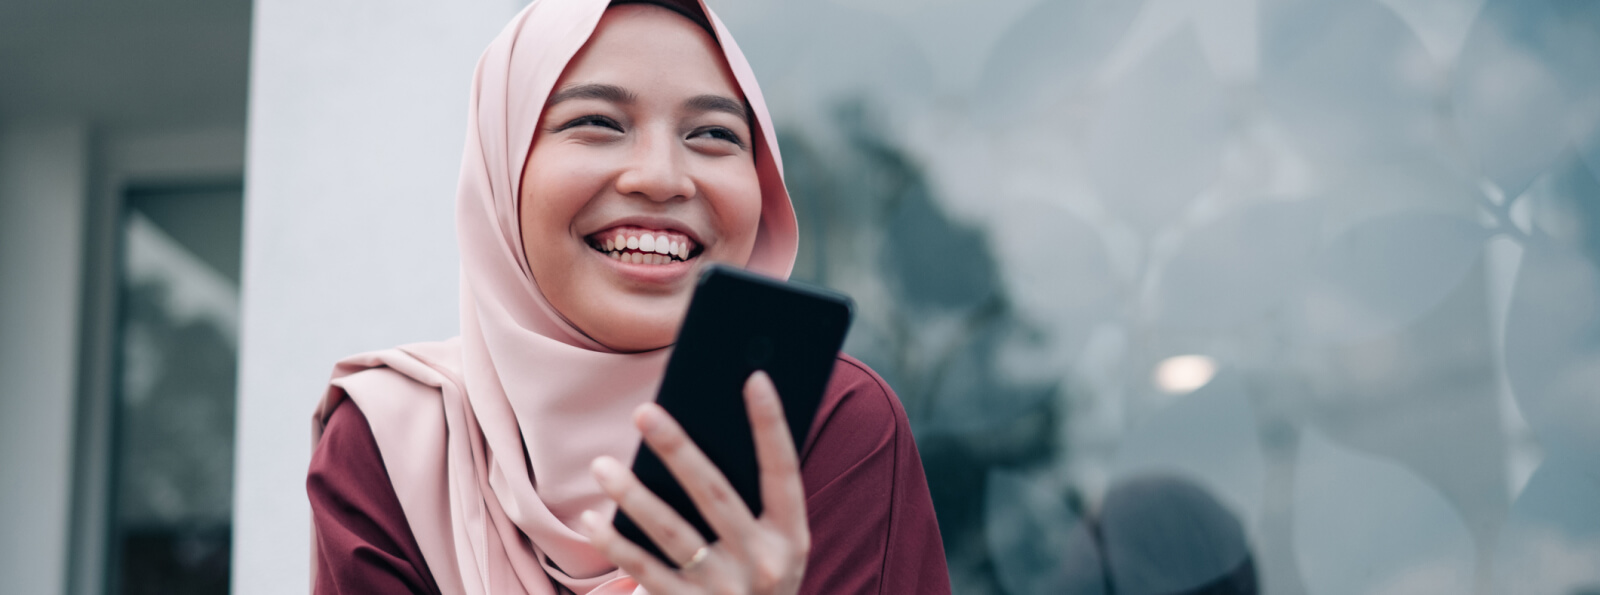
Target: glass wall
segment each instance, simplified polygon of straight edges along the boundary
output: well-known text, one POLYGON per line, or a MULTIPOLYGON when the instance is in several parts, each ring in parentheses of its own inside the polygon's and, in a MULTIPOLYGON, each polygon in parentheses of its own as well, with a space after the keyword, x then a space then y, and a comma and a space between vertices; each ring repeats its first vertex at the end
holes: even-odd
POLYGON ((118 385, 114 437, 110 593, 197 595, 228 593, 231 526, 242 202, 239 182, 218 184, 135 187, 125 193, 122 226, 118 385))
POLYGON ((1559 594, 1600 592, 1600 62, 1600 3, 1576 0, 746 0, 714 3, 749 55, 781 130, 785 166, 805 234, 797 277, 851 292, 860 308, 846 348, 881 372, 904 400, 929 475, 957 593, 1559 594))

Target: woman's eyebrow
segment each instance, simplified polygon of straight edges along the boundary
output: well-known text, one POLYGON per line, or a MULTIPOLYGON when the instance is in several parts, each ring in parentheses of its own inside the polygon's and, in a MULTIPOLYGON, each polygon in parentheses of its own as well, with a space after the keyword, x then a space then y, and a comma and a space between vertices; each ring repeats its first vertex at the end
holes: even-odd
POLYGON ((632 104, 636 99, 636 95, 630 91, 616 85, 592 83, 570 86, 552 94, 546 104, 547 107, 572 99, 592 99, 605 101, 617 104, 632 104))
POLYGON ((702 94, 694 97, 684 102, 684 107, 689 110, 699 112, 715 111, 728 113, 743 119, 748 125, 750 118, 748 109, 743 103, 724 96, 711 94, 702 94))

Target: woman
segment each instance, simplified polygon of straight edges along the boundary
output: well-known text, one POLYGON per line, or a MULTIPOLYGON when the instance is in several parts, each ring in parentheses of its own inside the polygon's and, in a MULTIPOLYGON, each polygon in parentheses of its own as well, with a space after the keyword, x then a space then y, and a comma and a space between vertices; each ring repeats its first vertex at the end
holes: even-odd
POLYGON ((889 387, 862 363, 841 355, 809 436, 796 454, 769 381, 758 372, 745 387, 762 467, 764 513, 756 519, 669 417, 651 402, 698 272, 710 262, 728 263, 780 278, 792 269, 798 238, 773 129, 750 68, 719 21, 700 2, 607 2, 603 0, 535 0, 513 20, 482 56, 475 76, 456 215, 462 262, 461 337, 356 356, 340 363, 315 419, 317 441, 308 481, 316 534, 315 587, 318 593, 884 593, 949 592, 949 586, 931 502, 904 413, 889 387), (711 545, 639 485, 626 468, 641 438, 662 456, 722 538, 711 545), (658 563, 609 528, 619 502, 678 566, 658 563))

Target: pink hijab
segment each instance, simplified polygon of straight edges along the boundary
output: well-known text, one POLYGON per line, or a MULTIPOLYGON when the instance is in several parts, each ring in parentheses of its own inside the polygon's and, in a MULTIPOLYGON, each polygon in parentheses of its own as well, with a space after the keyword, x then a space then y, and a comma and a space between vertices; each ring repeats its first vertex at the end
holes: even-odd
MULTIPOLYGON (((519 227, 518 200, 521 174, 544 103, 565 66, 588 39, 609 4, 608 0, 534 0, 508 24, 482 55, 475 74, 457 200, 457 228, 462 263, 461 337, 354 356, 339 362, 313 421, 316 438, 339 400, 348 395, 366 415, 405 516, 434 577, 444 595, 503 593, 554 594, 556 582, 579 594, 634 593, 637 585, 594 549, 574 528, 585 509, 610 514, 615 507, 590 476, 588 464, 600 454, 631 461, 640 437, 630 421, 631 409, 654 397, 670 350, 634 354, 616 353, 592 341, 568 323, 545 300, 525 260, 519 227)), ((749 65, 721 22, 700 0, 684 0, 683 10, 704 12, 755 118, 754 134, 763 213, 749 269, 780 278, 788 277, 796 255, 798 235, 770 117, 749 65)))

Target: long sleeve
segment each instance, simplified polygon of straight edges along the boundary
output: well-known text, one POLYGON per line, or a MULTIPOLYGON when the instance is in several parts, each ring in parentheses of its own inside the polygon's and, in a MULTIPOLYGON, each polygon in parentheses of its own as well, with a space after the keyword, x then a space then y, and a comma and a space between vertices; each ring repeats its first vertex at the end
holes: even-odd
POLYGON ((313 453, 307 484, 313 517, 317 550, 314 594, 320 595, 383 594, 404 593, 437 595, 439 591, 411 531, 390 480, 368 422, 355 403, 347 399, 335 408, 313 453))
MULTIPOLYGON (((801 593, 822 595, 950 593, 950 584, 937 523, 921 463, 903 409, 891 389, 870 369, 847 355, 840 357, 800 458, 813 544, 801 593)), ((439 592, 405 519, 366 420, 354 403, 346 401, 336 408, 315 451, 308 483, 318 543, 316 594, 439 592)))
POLYGON ((951 587, 936 518, 921 462, 902 406, 890 388, 864 364, 847 356, 840 356, 801 460, 812 543, 802 594, 949 594, 951 587))

